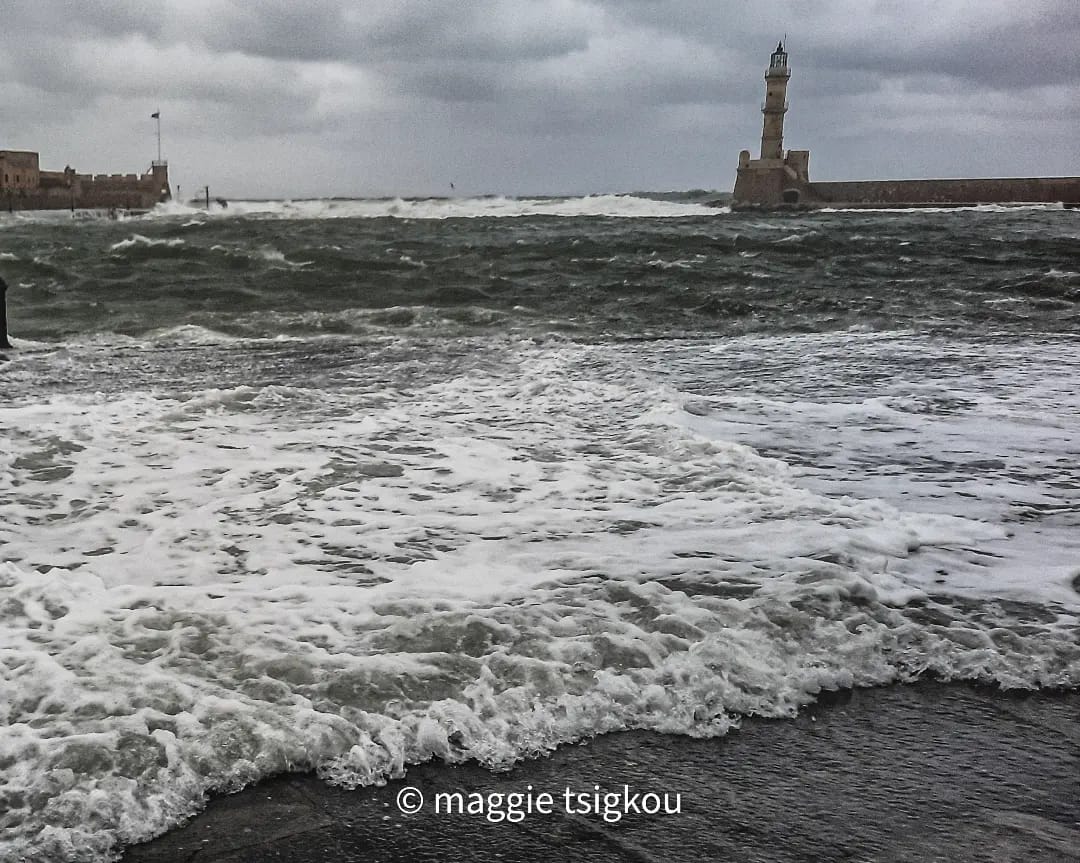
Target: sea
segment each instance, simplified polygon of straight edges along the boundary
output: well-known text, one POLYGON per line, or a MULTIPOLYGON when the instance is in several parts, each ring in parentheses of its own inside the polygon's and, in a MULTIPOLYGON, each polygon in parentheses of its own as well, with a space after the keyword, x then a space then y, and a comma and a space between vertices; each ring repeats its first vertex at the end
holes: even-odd
POLYGON ((1080 687, 1080 212, 1050 206, 751 214, 711 205, 704 192, 552 198, 236 201, 207 210, 171 203, 140 216, 61 212, 0 214, 0 274, 8 283, 9 349, 0 361, 0 860, 104 862, 199 811, 206 798, 284 771, 310 771, 347 788, 384 782, 427 760, 475 761, 495 770, 619 728, 720 737, 748 716, 791 718, 824 691, 937 678, 1023 689, 1080 687))

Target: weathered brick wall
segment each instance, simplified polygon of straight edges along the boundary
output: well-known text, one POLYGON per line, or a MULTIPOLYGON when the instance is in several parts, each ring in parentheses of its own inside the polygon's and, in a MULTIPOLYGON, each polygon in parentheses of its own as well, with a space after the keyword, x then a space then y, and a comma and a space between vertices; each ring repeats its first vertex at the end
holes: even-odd
POLYGON ((877 204, 932 204, 1027 203, 1080 203, 1080 177, 1058 178, 939 179, 844 182, 813 182, 806 185, 803 201, 807 203, 872 205, 877 204))
POLYGON ((0 209, 6 210, 69 209, 124 209, 141 210, 150 209, 162 199, 156 191, 138 187, 130 188, 117 187, 112 189, 83 189, 81 194, 72 194, 67 188, 50 188, 25 195, 4 193, 0 194, 0 209))
POLYGON ((0 192, 0 210, 67 209, 121 209, 142 210, 149 209, 169 196, 161 190, 167 187, 167 174, 162 175, 165 179, 152 175, 77 175, 71 172, 72 187, 67 186, 65 176, 60 172, 45 172, 48 182, 33 190, 9 188, 0 192))
POLYGON ((735 201, 768 205, 777 204, 782 201, 782 188, 785 177, 782 169, 768 169, 740 168, 737 173, 734 195, 735 201))
POLYGON ((0 189, 5 191, 10 189, 29 190, 37 189, 39 182, 39 157, 36 152, 24 151, 9 151, 0 151, 0 189))

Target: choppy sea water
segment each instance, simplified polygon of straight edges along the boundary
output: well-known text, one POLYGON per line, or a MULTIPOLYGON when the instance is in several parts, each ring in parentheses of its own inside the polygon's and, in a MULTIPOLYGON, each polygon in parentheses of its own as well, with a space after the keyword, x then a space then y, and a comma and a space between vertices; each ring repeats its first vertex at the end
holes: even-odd
POLYGON ((237 787, 276 772, 311 768, 345 786, 378 782, 432 756, 500 766, 606 730, 644 728, 702 736, 723 734, 744 715, 790 716, 822 690, 935 676, 1027 688, 1080 685, 1080 212, 1042 208, 750 215, 706 207, 688 196, 516 200, 242 202, 206 213, 174 205, 122 222, 57 214, 0 216, 0 273, 8 282, 12 349, 0 367, 0 858, 103 861, 195 812, 207 792, 237 787))

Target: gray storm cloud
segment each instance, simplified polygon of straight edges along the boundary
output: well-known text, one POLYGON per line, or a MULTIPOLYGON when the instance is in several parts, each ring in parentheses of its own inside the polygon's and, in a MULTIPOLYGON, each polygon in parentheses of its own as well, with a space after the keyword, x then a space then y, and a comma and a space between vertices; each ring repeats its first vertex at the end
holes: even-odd
POLYGON ((793 68, 787 131, 789 145, 812 149, 811 173, 821 178, 1077 173, 1080 90, 1080 5, 1075 0, 892 2, 743 2, 736 0, 460 0, 456 2, 307 0, 158 0, 15 0, 5 5, 0 57, 7 93, 0 111, 0 147, 38 149, 46 166, 77 165, 81 170, 136 171, 153 155, 149 112, 161 109, 174 180, 241 196, 445 193, 452 179, 459 193, 561 193, 692 187, 731 188, 738 151, 758 142, 763 69, 775 41, 786 34, 793 68))

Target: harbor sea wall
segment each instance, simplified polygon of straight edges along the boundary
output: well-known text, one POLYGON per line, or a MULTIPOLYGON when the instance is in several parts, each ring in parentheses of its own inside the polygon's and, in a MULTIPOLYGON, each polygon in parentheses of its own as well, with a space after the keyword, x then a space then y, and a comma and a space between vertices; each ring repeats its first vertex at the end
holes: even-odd
POLYGON ((1080 177, 939 179, 809 182, 784 163, 774 165, 762 159, 740 166, 734 193, 733 208, 749 208, 810 209, 836 207, 848 208, 929 207, 965 206, 983 204, 1062 204, 1068 207, 1080 207, 1080 177))
POLYGON ((806 183, 801 190, 799 203, 820 206, 838 205, 871 206, 907 205, 942 206, 989 203, 1049 203, 1080 204, 1080 177, 1053 178, 941 179, 823 182, 806 183))

